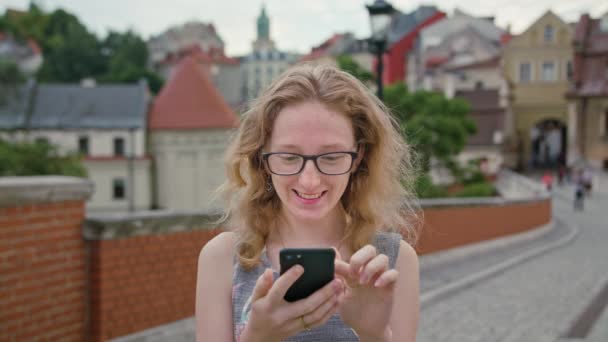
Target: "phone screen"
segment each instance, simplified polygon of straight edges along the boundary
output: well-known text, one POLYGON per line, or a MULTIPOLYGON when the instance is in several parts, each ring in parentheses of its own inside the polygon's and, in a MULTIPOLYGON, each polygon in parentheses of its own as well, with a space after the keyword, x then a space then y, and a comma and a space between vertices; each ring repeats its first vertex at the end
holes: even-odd
POLYGON ((334 267, 335 251, 331 248, 299 248, 297 249, 282 249, 280 252, 280 263, 281 269, 280 274, 285 273, 288 269, 297 264, 303 266, 304 272, 292 286, 288 290, 284 298, 289 302, 296 301, 307 297, 334 279, 334 267))

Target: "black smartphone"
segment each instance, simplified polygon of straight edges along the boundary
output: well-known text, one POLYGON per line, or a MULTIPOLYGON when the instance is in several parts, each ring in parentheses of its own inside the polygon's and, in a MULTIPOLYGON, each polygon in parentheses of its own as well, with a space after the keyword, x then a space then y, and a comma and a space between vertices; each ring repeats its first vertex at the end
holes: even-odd
POLYGON ((280 250, 280 273, 281 275, 294 265, 299 264, 304 268, 304 272, 288 290, 284 297, 287 302, 293 302, 307 297, 330 282, 334 279, 334 267, 335 251, 331 248, 288 248, 280 250))

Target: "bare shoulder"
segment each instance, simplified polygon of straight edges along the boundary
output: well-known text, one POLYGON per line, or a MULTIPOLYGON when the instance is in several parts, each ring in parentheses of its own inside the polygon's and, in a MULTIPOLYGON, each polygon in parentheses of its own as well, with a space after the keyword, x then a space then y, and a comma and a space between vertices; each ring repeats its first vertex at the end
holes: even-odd
POLYGON ((236 234, 233 232, 222 232, 207 242, 203 247, 199 255, 199 260, 208 258, 218 260, 226 260, 224 259, 215 259, 218 258, 227 258, 231 261, 234 253, 236 241, 236 234))
POLYGON ((410 267, 414 265, 418 268, 418 256, 415 250, 410 244, 403 240, 401 240, 400 243, 399 252, 397 262, 397 266, 401 265, 403 266, 410 267))

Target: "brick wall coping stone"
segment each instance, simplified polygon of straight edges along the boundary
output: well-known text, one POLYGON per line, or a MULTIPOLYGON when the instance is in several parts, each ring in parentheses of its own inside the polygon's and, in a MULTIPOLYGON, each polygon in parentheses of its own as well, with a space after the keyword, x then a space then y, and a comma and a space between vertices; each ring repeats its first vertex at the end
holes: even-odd
POLYGON ((136 236, 144 236, 195 230, 211 230, 217 228, 217 221, 222 215, 217 211, 186 211, 164 210, 155 210, 153 211, 141 211, 133 213, 89 214, 88 213, 85 222, 83 235, 86 240, 109 240, 125 238, 136 236))
POLYGON ((11 207, 35 204, 68 201, 88 200, 91 196, 94 190, 94 185, 92 181, 82 178, 63 176, 23 176, 21 177, 0 177, 0 207, 11 207))
MULTIPOLYGON (((201 230, 210 230, 218 228, 217 221, 221 216, 221 212, 215 211, 190 211, 157 210, 153 211, 141 211, 130 213, 87 214, 83 235, 87 240, 109 240, 140 236, 156 235, 182 231, 201 230)), ((541 184, 531 179, 507 170, 503 170, 499 174, 498 180, 496 185, 502 196, 479 198, 451 198, 423 199, 419 200, 422 209, 429 208, 485 207, 515 205, 540 202, 550 199, 550 195, 541 184)))

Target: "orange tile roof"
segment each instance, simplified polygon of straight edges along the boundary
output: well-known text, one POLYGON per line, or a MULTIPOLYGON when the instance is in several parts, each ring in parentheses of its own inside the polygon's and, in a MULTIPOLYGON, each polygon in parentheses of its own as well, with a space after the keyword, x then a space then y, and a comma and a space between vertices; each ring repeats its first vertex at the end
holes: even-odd
POLYGON ((239 122, 238 117, 228 105, 220 93, 209 78, 205 71, 190 57, 186 57, 179 64, 172 78, 167 82, 154 102, 149 118, 149 128, 153 130, 158 129, 196 129, 229 128, 237 127, 239 122))

